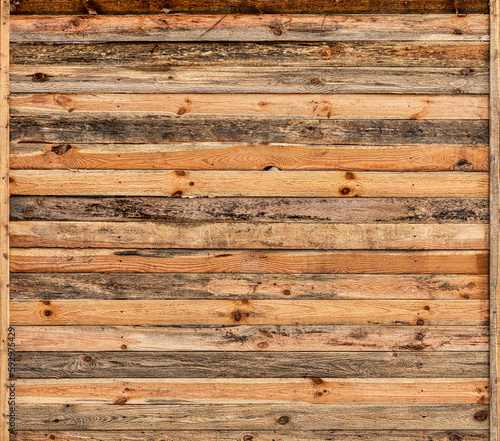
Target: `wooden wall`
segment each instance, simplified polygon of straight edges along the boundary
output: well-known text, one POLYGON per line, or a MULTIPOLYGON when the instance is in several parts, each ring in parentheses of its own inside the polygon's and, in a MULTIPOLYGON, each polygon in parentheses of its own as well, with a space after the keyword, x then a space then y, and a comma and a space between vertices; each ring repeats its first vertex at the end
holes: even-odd
POLYGON ((16 441, 329 441, 486 441, 489 437, 489 312, 488 289, 489 21, 487 0, 330 1, 324 0, 169 1, 155 0, 17 0, 11 2, 10 105, 10 319, 16 333, 16 441))

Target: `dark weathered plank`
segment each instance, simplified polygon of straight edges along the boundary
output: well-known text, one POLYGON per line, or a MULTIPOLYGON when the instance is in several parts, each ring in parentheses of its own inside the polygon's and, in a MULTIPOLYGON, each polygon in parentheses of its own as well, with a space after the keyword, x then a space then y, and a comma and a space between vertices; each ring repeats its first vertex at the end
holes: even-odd
POLYGON ((283 67, 190 67, 126 68, 98 66, 68 67, 35 66, 13 66, 10 71, 11 75, 11 92, 46 93, 88 93, 90 89, 95 93, 266 93, 351 93, 356 94, 371 93, 476 94, 487 94, 489 89, 489 73, 487 68, 410 68, 338 68, 319 67, 313 68, 299 66, 291 68, 283 67))
POLYGON ((413 251, 409 252, 385 251, 320 252, 308 251, 230 251, 224 250, 210 251, 172 250, 58 249, 26 249, 12 248, 11 252, 10 267, 11 272, 53 272, 57 273, 86 272, 117 273, 207 273, 294 274, 299 273, 318 274, 349 273, 362 274, 488 274, 488 253, 483 251, 413 251))
POLYGON ((341 15, 327 16, 301 15, 226 15, 221 19, 221 15, 170 15, 162 14, 115 16, 117 15, 93 15, 82 18, 69 15, 51 16, 12 16, 10 40, 15 42, 48 41, 233 41, 357 41, 395 40, 400 41, 483 41, 489 39, 488 18, 485 14, 470 14, 457 19, 456 14, 427 14, 417 14, 397 15, 341 15))
POLYGON ((488 352, 482 352, 324 352, 245 352, 130 352, 112 352, 16 352, 16 368, 17 378, 114 378, 118 377, 153 378, 267 378, 300 378, 304 377, 359 378, 483 378, 489 376, 488 352))
POLYGON ((489 44, 485 42, 400 42, 391 41, 371 42, 350 42, 313 43, 258 43, 200 42, 192 43, 144 42, 140 43, 116 42, 88 44, 75 44, 11 43, 11 65, 86 66, 159 67, 172 66, 310 66, 367 67, 371 66, 402 67, 467 67, 472 68, 489 67, 489 44))
POLYGON ((463 223, 472 224, 488 222, 488 198, 354 198, 350 199, 328 198, 246 198, 188 199, 154 197, 110 197, 106 198, 70 197, 10 196, 10 221, 127 221, 150 220, 169 222, 302 222, 329 223, 463 223))
POLYGON ((41 430, 93 430, 105 428, 109 430, 117 429, 148 430, 154 427, 158 430, 190 430, 195 424, 198 429, 217 429, 221 427, 232 430, 318 430, 341 429, 364 429, 395 430, 404 424, 406 429, 460 430, 465 429, 487 429, 489 424, 488 415, 488 406, 471 404, 453 405, 333 405, 329 404, 277 405, 209 405, 145 405, 141 406, 77 405, 19 405, 17 409, 17 421, 20 429, 41 430))
POLYGON ((489 141, 488 120, 407 120, 361 119, 357 120, 296 118, 267 116, 190 116, 180 117, 161 114, 120 114, 108 112, 101 114, 86 112, 67 114, 41 112, 35 115, 18 115, 14 110, 10 120, 10 129, 11 141, 18 142, 77 143, 115 143, 119 142, 134 143, 195 142, 202 139, 206 142, 232 142, 308 144, 312 145, 337 144, 391 145, 434 144, 468 146, 487 146, 489 141))
POLYGON ((303 351, 345 352, 360 351, 448 351, 452 352, 467 351, 489 351, 489 328, 485 326, 414 327, 400 326, 339 326, 305 325, 283 326, 277 325, 263 326, 241 325, 240 326, 222 327, 165 326, 157 327, 114 326, 110 327, 88 326, 55 326, 51 327, 25 326, 16 326, 16 351, 86 351, 91 344, 93 351, 277 351, 284 352, 303 351))
POLYGON ((488 277, 481 275, 477 276, 473 275, 355 275, 333 274, 310 275, 306 274, 287 275, 219 274, 122 274, 118 275, 94 273, 75 274, 71 273, 12 273, 11 278, 11 299, 16 301, 33 300, 67 300, 71 299, 88 300, 123 300, 200 299, 342 299, 346 300, 365 299, 437 299, 445 300, 468 299, 488 299, 488 277))
POLYGON ((281 433, 267 430, 249 431, 237 431, 219 430, 205 431, 201 430, 179 431, 155 431, 151 430, 143 431, 77 431, 73 432, 57 430, 51 432, 43 431, 19 431, 15 436, 11 436, 10 441, 47 441, 47 436, 54 441, 157 441, 162 438, 171 441, 326 441, 357 441, 361 439, 365 441, 427 441, 431 439, 435 441, 489 441, 489 434, 488 430, 463 430, 435 431, 413 430, 409 431, 395 430, 391 431, 375 430, 362 431, 348 430, 312 431, 305 432, 289 431, 281 433))
POLYGON ((348 2, 333 2, 326 0, 250 0, 246 1, 236 0, 225 1, 221 0, 203 0, 199 1, 185 0, 122 0, 118 3, 105 0, 95 0, 84 2, 77 0, 53 0, 49 2, 42 0, 17 0, 13 5, 12 14, 145 14, 157 12, 164 13, 239 14, 284 13, 328 14, 349 13, 452 13, 457 14, 488 13, 488 3, 484 0, 409 0, 405 2, 398 0, 362 0, 354 3, 348 2))

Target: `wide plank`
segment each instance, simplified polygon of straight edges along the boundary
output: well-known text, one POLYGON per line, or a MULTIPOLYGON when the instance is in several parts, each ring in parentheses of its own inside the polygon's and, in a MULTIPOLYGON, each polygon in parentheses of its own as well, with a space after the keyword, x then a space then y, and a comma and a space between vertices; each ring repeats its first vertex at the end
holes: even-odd
POLYGON ((276 351, 283 352, 304 351, 344 352, 361 351, 451 351, 489 351, 489 327, 467 326, 432 327, 428 326, 416 328, 409 326, 355 326, 291 325, 287 326, 277 325, 256 326, 251 324, 227 327, 202 327, 180 326, 165 327, 119 326, 71 326, 15 326, 16 351, 62 351, 67 352, 92 350, 97 351, 152 351, 276 351))
POLYGON ((279 94, 151 94, 97 94, 15 94, 10 96, 10 107, 13 114, 20 115, 28 115, 39 112, 119 112, 140 112, 144 114, 165 114, 173 116, 194 115, 263 115, 292 116, 343 119, 371 118, 382 119, 489 119, 488 96, 474 95, 410 95, 356 94, 279 94))
MULTIPOLYGON (((255 431, 237 431, 219 430, 205 431, 201 430, 179 431, 156 431, 152 430, 134 431, 73 431, 55 430, 50 433, 55 441, 158 441, 158 439, 167 439, 171 441, 325 441, 325 439, 333 441, 358 441, 362 439, 366 441, 427 441, 431 438, 435 441, 453 441, 459 439, 463 441, 487 441, 490 433, 486 430, 469 430, 451 431, 413 430, 409 431, 399 430, 386 431, 378 430, 358 431, 360 430, 342 430, 320 431, 316 430, 304 432, 288 431, 281 433, 274 431, 259 430, 255 431)), ((15 436, 11 436, 11 441, 47 441, 47 431, 19 431, 15 436)))
POLYGON ((409 252, 385 251, 320 252, 306 251, 234 251, 228 252, 223 250, 211 251, 92 249, 81 250, 75 249, 25 249, 11 248, 10 268, 11 272, 50 272, 59 273, 76 272, 125 273, 243 273, 257 274, 268 273, 294 274, 298 273, 311 274, 353 273, 359 274, 488 274, 488 253, 484 251, 413 251, 409 252))
POLYGON ((399 429, 403 423, 406 429, 446 429, 451 430, 474 429, 488 429, 488 406, 475 404, 377 405, 372 404, 336 405, 329 404, 259 405, 159 405, 127 406, 91 405, 49 405, 41 406, 35 405, 18 405, 17 410, 17 423, 23 430, 96 430, 104 427, 108 430, 121 429, 150 430, 152 426, 159 430, 191 430, 194 424, 200 429, 216 429, 221 427, 234 430, 256 429, 293 430, 363 429, 399 429))
POLYGON ((489 178, 487 173, 465 173, 443 172, 428 173, 424 172, 343 172, 325 171, 186 171, 182 170, 168 171, 138 171, 12 170, 9 177, 11 195, 37 195, 68 196, 72 195, 99 196, 151 196, 192 197, 228 197, 232 196, 253 197, 432 197, 487 197, 489 178))
POLYGON ((483 300, 488 299, 488 277, 483 275, 431 275, 307 274, 171 274, 165 273, 143 274, 61 273, 11 273, 10 292, 12 301, 37 300, 113 300, 224 299, 316 299, 361 300, 376 299, 449 300, 470 299, 483 300))
POLYGON ((280 300, 243 300, 108 300, 94 301, 79 300, 30 302, 10 302, 10 325, 146 325, 167 326, 198 325, 273 324, 284 325, 301 324, 360 325, 423 325, 474 326, 487 325, 489 321, 489 305, 487 301, 481 300, 454 301, 422 300, 296 300, 292 302, 280 300))
POLYGON ((469 379, 340 379, 330 378, 298 379, 221 379, 124 379, 20 380, 16 382, 17 404, 21 406, 37 404, 43 406, 48 404, 95 405, 114 405, 235 404, 245 406, 253 404, 290 404, 297 403, 326 404, 382 403, 399 404, 489 404, 489 378, 469 379))
POLYGON ((193 378, 393 378, 487 378, 489 374, 489 358, 487 352, 337 352, 247 352, 206 351, 196 352, 126 352, 122 350, 115 352, 16 352, 16 374, 18 379, 31 378, 193 378))
POLYGON ((10 37, 13 42, 49 41, 212 41, 328 41, 382 41, 387 40, 410 41, 487 41, 489 37, 488 16, 481 14, 469 14, 461 18, 454 14, 426 14, 391 15, 365 14, 356 16, 346 15, 325 16, 280 14, 258 15, 201 15, 173 15, 159 14, 118 16, 114 15, 93 15, 82 17, 55 15, 36 16, 16 15, 12 16, 10 37))
POLYGON ((446 146, 361 146, 325 145, 319 146, 297 145, 268 145, 217 143, 116 144, 63 144, 12 143, 10 151, 10 169, 81 169, 164 170, 179 169, 202 170, 263 170, 275 167, 280 170, 317 170, 388 171, 487 171, 489 167, 488 147, 446 146))
POLYGON ((12 65, 82 66, 119 66, 148 68, 171 66, 232 66, 263 67, 275 66, 362 67, 400 67, 483 68, 489 66, 489 42, 409 42, 387 41, 372 42, 358 41, 342 41, 336 42, 313 43, 309 42, 238 43, 226 42, 114 42, 87 44, 77 44, 11 43, 11 56, 10 60, 12 65))
POLYGON ((235 222, 344 223, 380 223, 431 224, 435 223, 462 224, 487 224, 489 218, 487 198, 283 198, 211 198, 125 197, 84 197, 10 196, 10 221, 133 221, 154 220, 160 222, 235 222))
POLYGON ((480 224, 341 224, 293 223, 247 223, 243 222, 223 223, 94 222, 43 221, 19 221, 10 223, 9 234, 11 247, 38 248, 129 248, 166 249, 170 248, 195 249, 290 249, 355 250, 360 249, 383 250, 398 250, 467 249, 476 250, 489 248, 488 226, 480 224))
POLYGON ((459 16, 476 13, 488 14, 488 3, 484 0, 410 0, 404 3, 397 0, 362 0, 355 3, 333 2, 326 0, 277 0, 250 0, 243 2, 236 0, 225 1, 219 0, 203 0, 194 2, 190 0, 177 0, 173 1, 161 0, 122 0, 118 3, 105 0, 96 0, 84 3, 78 0, 53 0, 49 3, 43 0, 17 0, 11 9, 11 14, 136 14, 165 13, 234 14, 268 14, 272 13, 305 14, 373 13, 384 14, 401 13, 405 14, 420 13, 451 13, 459 16))
POLYGON ((425 68, 421 67, 389 68, 370 67, 366 68, 318 67, 314 68, 299 66, 291 68, 283 67, 169 67, 145 68, 90 66, 81 66, 77 67, 38 65, 31 64, 26 66, 12 66, 10 70, 10 92, 15 93, 86 93, 90 90, 95 93, 252 93, 304 93, 385 94, 389 93, 404 94, 487 94, 489 90, 489 70, 485 68, 425 68))

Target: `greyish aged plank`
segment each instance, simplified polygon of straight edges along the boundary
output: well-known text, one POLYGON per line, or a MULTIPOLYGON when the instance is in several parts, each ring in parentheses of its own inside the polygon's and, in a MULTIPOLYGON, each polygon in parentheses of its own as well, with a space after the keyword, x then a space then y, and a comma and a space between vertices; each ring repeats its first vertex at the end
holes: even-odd
POLYGON ((169 222, 302 222, 329 223, 419 223, 427 224, 438 223, 451 223, 484 224, 488 222, 488 198, 367 198, 363 199, 313 198, 242 198, 188 199, 153 197, 69 197, 11 196, 10 201, 10 221, 127 221, 150 220, 169 222))
POLYGON ((398 93, 461 94, 487 94, 489 89, 489 72, 487 68, 440 68, 407 67, 403 68, 384 68, 370 67, 364 68, 320 67, 312 68, 299 66, 291 68, 283 67, 184 67, 130 68, 98 66, 69 67, 65 66, 11 66, 11 92, 22 93, 54 92, 59 93, 86 93, 90 90, 97 93, 269 93, 398 93))
POLYGON ((379 42, 283 43, 218 43, 212 42, 178 43, 159 42, 151 43, 138 43, 118 42, 87 44, 75 44, 11 43, 11 65, 21 65, 80 66, 84 65, 101 66, 151 67, 178 66, 310 66, 369 67, 375 66, 398 67, 466 67, 473 68, 488 67, 489 53, 489 44, 484 42, 406 42, 385 41, 379 42))
POLYGON ((123 350, 115 352, 16 352, 16 369, 18 378, 111 378, 121 377, 152 378, 215 378, 219 377, 236 378, 296 378, 308 377, 355 378, 371 377, 376 378, 476 378, 487 377, 489 372, 488 352, 482 352, 290 352, 285 355, 281 352, 126 352, 123 350))

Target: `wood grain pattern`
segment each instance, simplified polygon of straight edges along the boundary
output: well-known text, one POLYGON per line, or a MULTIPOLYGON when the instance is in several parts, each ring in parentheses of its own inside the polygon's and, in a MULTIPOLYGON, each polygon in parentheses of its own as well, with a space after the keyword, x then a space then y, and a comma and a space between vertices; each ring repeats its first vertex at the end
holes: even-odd
POLYGON ((11 93, 86 93, 90 90, 95 93, 278 93, 318 93, 381 94, 393 93, 400 94, 487 94, 489 89, 489 72, 487 68, 430 68, 417 67, 395 68, 385 68, 369 67, 365 68, 319 67, 312 68, 301 66, 291 68, 283 67, 164 67, 151 68, 141 67, 134 69, 130 67, 83 66, 76 67, 39 65, 11 66, 11 93))
POLYGON ((16 390, 19 394, 18 402, 20 406, 37 404, 108 405, 222 404, 239 404, 243 406, 251 404, 292 404, 296 403, 329 404, 379 403, 406 404, 412 403, 419 404, 488 404, 489 380, 481 378, 475 379, 429 379, 425 380, 397 379, 339 379, 324 378, 318 379, 132 379, 106 380, 102 379, 42 380, 19 380, 16 390))
POLYGON ((469 249, 473 250, 488 249, 489 245, 487 225, 449 224, 436 224, 432 225, 418 224, 340 224, 290 223, 182 223, 134 222, 45 222, 21 221, 11 223, 9 231, 11 247, 38 248, 145 248, 222 249, 290 249, 343 250, 370 249, 375 250, 422 249, 469 249))
POLYGON ((487 224, 489 215, 487 198, 305 198, 231 198, 203 199, 156 197, 67 197, 11 196, 10 201, 10 216, 12 221, 132 221, 153 220, 161 222, 291 222, 342 223, 390 223, 425 224, 442 223, 487 224))
POLYGON ((488 299, 488 277, 483 275, 396 275, 298 274, 294 275, 280 274, 166 274, 156 273, 152 276, 144 274, 56 273, 11 273, 11 297, 12 301, 37 300, 122 300, 227 299, 320 299, 359 300, 376 299, 451 300, 468 299, 483 300, 488 299))
POLYGON ((406 3, 395 0, 364 0, 354 3, 335 3, 325 0, 316 1, 306 0, 297 0, 293 1, 285 0, 274 1, 266 0, 251 0, 243 2, 239 0, 223 1, 204 0, 195 2, 188 0, 146 0, 123 0, 118 3, 101 0, 94 0, 88 5, 76 0, 54 0, 48 3, 42 0, 18 0, 12 9, 14 14, 146 14, 158 12, 165 13, 235 14, 288 13, 326 14, 349 13, 376 13, 380 14, 391 13, 451 13, 459 15, 477 13, 488 14, 488 6, 486 0, 460 0, 456 1, 444 0, 411 0, 406 3))
POLYGON ((489 307, 488 302, 480 300, 455 301, 415 300, 294 300, 293 303, 280 300, 129 300, 95 301, 67 300, 69 301, 11 302, 10 306, 11 324, 18 325, 186 325, 276 324, 281 325, 301 324, 360 325, 366 324, 387 325, 437 325, 474 326, 489 324, 489 307))
POLYGON ((72 113, 77 112, 140 112, 144 114, 168 114, 173 116, 194 115, 270 115, 355 119, 359 118, 388 119, 489 119, 488 96, 461 95, 447 96, 420 95, 344 94, 230 94, 96 94, 15 94, 10 96, 9 101, 13 114, 29 115, 33 112, 51 112, 56 111, 72 113), (464 115, 464 107, 467 111, 464 115))
POLYGON ((112 171, 12 170, 10 176, 10 193, 14 195, 57 195, 122 196, 223 197, 227 196, 262 197, 458 197, 488 197, 488 175, 484 173, 467 174, 448 172, 427 173, 423 172, 404 173, 376 172, 358 172, 272 171, 112 171))
POLYGON ((113 15, 91 15, 82 17, 66 16, 29 16, 23 15, 13 16, 11 24, 11 41, 17 42, 46 41, 221 41, 355 41, 382 41, 387 40, 410 41, 485 41, 489 40, 488 16, 481 14, 470 14, 460 18, 453 14, 426 14, 419 15, 415 14, 399 15, 373 15, 365 14, 356 16, 346 15, 325 16, 303 15, 226 15, 222 17, 218 15, 178 15, 158 14, 117 16, 113 15))
POLYGON ((398 67, 485 68, 489 65, 489 44, 485 42, 412 42, 382 41, 381 42, 347 41, 344 42, 314 43, 290 42, 261 43, 199 42, 194 43, 174 42, 136 42, 114 42, 89 44, 75 44, 11 43, 11 65, 86 66, 104 66, 139 67, 144 68, 172 66, 289 66, 310 66, 367 67, 377 66, 398 67))
POLYGON ((86 250, 64 249, 23 249, 11 249, 10 272, 46 272, 63 273, 67 272, 140 273, 278 273, 287 274, 302 273, 306 274, 343 273, 372 274, 488 274, 488 253, 483 251, 430 251, 394 252, 384 251, 323 252, 303 251, 288 252, 280 251, 233 251, 229 253, 217 251, 143 250, 118 250, 90 249, 86 250))
POLYGON ((190 430, 195 422, 200 429, 215 429, 221 426, 232 430, 257 429, 291 430, 366 429, 376 427, 380 429, 397 429, 403 421, 407 429, 448 429, 452 430, 471 429, 486 429, 489 423, 488 418, 482 421, 482 416, 488 413, 488 406, 472 404, 404 405, 339 405, 325 404, 279 405, 250 405, 246 406, 232 405, 140 405, 140 413, 135 406, 83 405, 48 405, 44 406, 32 405, 18 405, 18 418, 20 426, 31 430, 53 430, 64 429, 71 430, 122 429, 149 430, 152 426, 160 430, 190 430))
MULTIPOLYGON (((18 379, 63 378, 325 378, 483 378, 489 375, 489 354, 485 352, 299 352, 290 352, 285 355, 281 352, 225 352, 221 351, 183 352, 128 352, 120 351, 114 352, 16 352, 16 365, 18 379)), ((396 425, 402 421, 393 420, 396 425)))
POLYGON ((154 431, 150 430, 138 431, 93 431, 77 432, 56 430, 49 433, 45 431, 21 431, 11 438, 12 441, 46 441, 47 437, 52 435, 55 441, 154 441, 165 438, 172 441, 306 441, 323 441, 327 439, 333 441, 357 441, 361 439, 368 441, 426 441, 430 439, 437 441, 450 441, 458 437, 464 441, 488 441, 489 431, 485 430, 435 431, 425 431, 419 430, 405 431, 401 430, 387 431, 376 430, 363 431, 349 430, 313 431, 304 432, 288 431, 282 433, 274 431, 236 431, 220 430, 204 431, 200 430, 180 431, 154 431))
POLYGON ((421 352, 444 351, 457 352, 462 351, 489 351, 489 327, 465 326, 433 327, 427 326, 418 328, 402 326, 346 326, 298 325, 286 326, 274 325, 264 326, 242 325, 228 328, 216 327, 143 327, 121 326, 101 327, 97 326, 60 327, 16 326, 16 347, 18 351, 85 351, 91 348, 95 351, 152 351, 270 351, 289 352, 306 350, 311 351, 337 352, 368 351, 417 351, 421 352))

